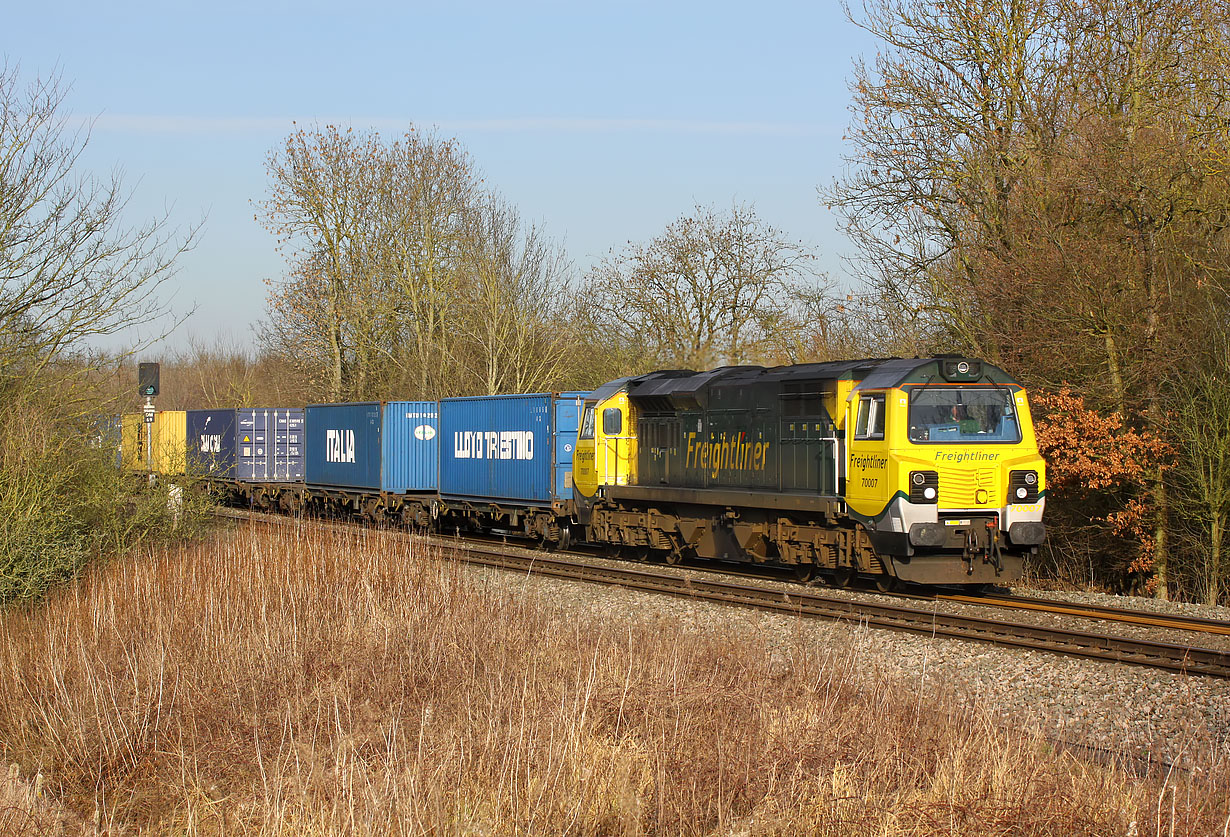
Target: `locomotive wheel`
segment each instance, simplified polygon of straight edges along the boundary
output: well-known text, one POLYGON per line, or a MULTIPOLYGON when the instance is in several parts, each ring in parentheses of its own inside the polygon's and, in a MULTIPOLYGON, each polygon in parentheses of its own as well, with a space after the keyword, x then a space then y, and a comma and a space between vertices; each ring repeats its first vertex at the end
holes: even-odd
POLYGON ((897 589, 899 585, 898 579, 894 576, 886 574, 881 574, 876 576, 875 581, 875 585, 877 590, 882 593, 888 593, 897 589))
POLYGON ((850 586, 856 575, 856 571, 850 567, 839 567, 835 569, 833 576, 833 585, 837 588, 844 589, 850 586))
POLYGON ((632 546, 626 548, 625 553, 630 559, 639 563, 646 563, 650 560, 651 554, 651 549, 647 546, 632 546))

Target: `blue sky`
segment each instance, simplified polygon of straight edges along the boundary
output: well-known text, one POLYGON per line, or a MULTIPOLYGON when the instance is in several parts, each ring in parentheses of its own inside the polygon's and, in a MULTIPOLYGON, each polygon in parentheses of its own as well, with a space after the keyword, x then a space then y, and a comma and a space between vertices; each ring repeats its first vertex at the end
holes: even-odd
POLYGON ((751 203, 764 219, 820 251, 822 269, 847 286, 840 257, 850 249, 815 192, 841 172, 849 103, 847 83, 855 56, 873 54, 876 45, 844 18, 837 3, 508 3, 162 3, 71 4, 52 1, 6 9, 0 51, 27 78, 59 71, 72 88, 67 103, 75 117, 97 117, 85 164, 99 173, 118 167, 135 193, 130 209, 134 222, 166 209, 181 227, 205 218, 199 245, 181 261, 172 306, 196 311, 169 341, 170 350, 217 337, 251 346, 253 323, 265 316, 265 279, 280 275, 284 266, 270 236, 252 217, 266 189, 265 157, 294 126, 329 122, 399 134, 412 124, 460 139, 492 186, 565 247, 580 272, 627 241, 646 241, 696 204, 751 203))

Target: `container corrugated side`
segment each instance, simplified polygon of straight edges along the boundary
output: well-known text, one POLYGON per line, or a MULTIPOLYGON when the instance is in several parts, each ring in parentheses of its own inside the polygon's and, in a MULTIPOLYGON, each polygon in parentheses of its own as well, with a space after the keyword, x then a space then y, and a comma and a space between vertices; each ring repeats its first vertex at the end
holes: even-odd
POLYGON ((391 401, 384 405, 382 436, 382 467, 381 487, 385 492, 400 493, 435 491, 437 486, 439 445, 438 403, 431 401, 391 401))
POLYGON ((120 417, 121 426, 120 463, 122 468, 130 470, 146 470, 145 431, 142 414, 125 414, 120 417))
POLYGON ((381 404, 377 402, 308 405, 305 411, 305 484, 310 486, 348 488, 375 492, 381 490, 381 404))
POLYGON ((478 499, 539 505, 549 504, 553 497, 553 397, 549 394, 518 395, 447 399, 440 401, 440 492, 442 496, 461 499, 478 499))
POLYGON ((160 474, 173 475, 184 474, 186 470, 186 413, 182 411, 157 411, 151 428, 152 440, 152 470, 160 474))
POLYGON ((194 410, 186 412, 186 441, 189 473, 227 479, 235 477, 236 467, 236 409, 215 409, 211 410, 194 410))
POLYGON ((304 451, 303 447, 304 413, 303 408, 241 408, 236 411, 236 464, 237 480, 248 482, 302 482, 304 474, 304 451))

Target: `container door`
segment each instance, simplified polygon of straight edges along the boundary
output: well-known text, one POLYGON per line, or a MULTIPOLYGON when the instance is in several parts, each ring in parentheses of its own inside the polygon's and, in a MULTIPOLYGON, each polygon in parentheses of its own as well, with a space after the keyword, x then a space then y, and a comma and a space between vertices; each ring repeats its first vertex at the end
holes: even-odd
POLYGON ((557 499, 568 499, 572 498, 573 468, 573 458, 576 446, 583 403, 583 398, 560 396, 556 403, 555 411, 554 470, 553 496, 557 499))

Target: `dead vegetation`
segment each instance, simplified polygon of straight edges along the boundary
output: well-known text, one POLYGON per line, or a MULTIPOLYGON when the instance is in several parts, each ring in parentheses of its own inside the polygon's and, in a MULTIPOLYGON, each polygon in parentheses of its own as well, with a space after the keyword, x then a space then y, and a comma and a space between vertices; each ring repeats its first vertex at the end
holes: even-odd
POLYGON ((243 528, 194 546, 142 554, 108 564, 28 610, 0 615, 0 747, 9 770, 0 787, 0 833, 69 834, 804 834, 1224 834, 1230 797, 1227 764, 1212 761, 1185 775, 1144 779, 1055 752, 1031 734, 1003 731, 944 695, 924 694, 867 669, 857 656, 817 653, 798 642, 784 651, 752 636, 689 632, 671 623, 569 618, 509 575, 480 575, 377 532, 346 534, 243 528))

